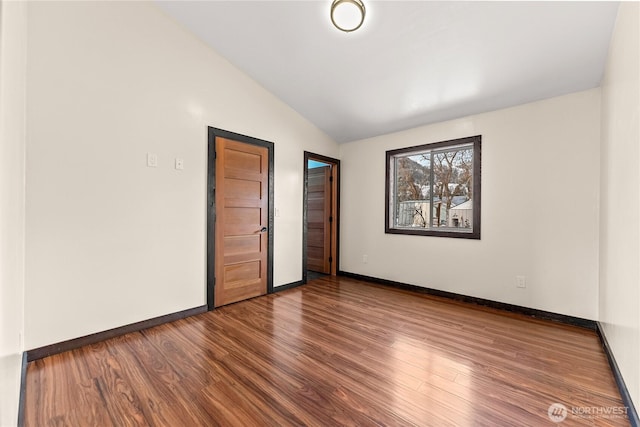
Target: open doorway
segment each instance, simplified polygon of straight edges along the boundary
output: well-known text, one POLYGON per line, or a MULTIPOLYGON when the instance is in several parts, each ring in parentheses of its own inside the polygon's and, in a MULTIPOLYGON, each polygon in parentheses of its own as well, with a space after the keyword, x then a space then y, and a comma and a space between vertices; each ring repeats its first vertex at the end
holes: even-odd
POLYGON ((303 229, 303 282, 325 275, 336 275, 338 271, 339 207, 339 160, 316 154, 305 152, 304 157, 303 229))

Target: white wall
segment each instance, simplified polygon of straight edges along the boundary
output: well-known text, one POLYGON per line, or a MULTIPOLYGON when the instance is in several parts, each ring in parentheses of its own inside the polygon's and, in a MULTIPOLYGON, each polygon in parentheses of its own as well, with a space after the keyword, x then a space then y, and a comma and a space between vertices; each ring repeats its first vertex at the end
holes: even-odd
POLYGON ((597 319, 598 267, 598 217, 600 93, 599 88, 556 98, 341 145, 342 179, 341 208, 341 270, 350 272, 590 319, 597 319), (482 240, 384 234, 385 150, 469 136, 482 134, 482 240), (526 275, 527 289, 516 289, 515 275, 526 275), (368 264, 361 262, 364 254, 368 255, 368 264))
POLYGON ((28 2, 29 32, 27 106, 28 139, 27 143, 26 349, 34 348, 205 304, 206 270, 206 205, 207 125, 275 142, 275 205, 280 214, 275 223, 275 286, 301 280, 303 149, 337 158, 336 143, 159 11, 152 3, 98 2, 28 2), (146 168, 146 152, 158 153, 159 168, 146 168), (185 170, 173 170, 173 158, 184 157, 185 170))
POLYGON ((24 282, 25 192, 24 186, 25 172, 25 87, 26 51, 26 4, 18 1, 4 2, 0 3, 0 426, 16 425, 17 418, 20 381, 24 311, 24 282))
POLYGON ((600 287, 599 292, 600 320, 635 406, 640 410, 640 180, 640 8, 638 2, 622 2, 619 8, 617 20, 610 46, 608 60, 602 87, 601 207, 600 236, 600 287))

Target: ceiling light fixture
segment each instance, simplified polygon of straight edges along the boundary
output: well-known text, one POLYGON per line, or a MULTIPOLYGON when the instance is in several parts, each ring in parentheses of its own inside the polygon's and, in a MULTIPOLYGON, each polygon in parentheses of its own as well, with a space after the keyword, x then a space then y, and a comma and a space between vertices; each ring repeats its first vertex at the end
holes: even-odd
POLYGON ((360 28, 364 21, 365 15, 365 8, 363 2, 360 0, 334 0, 331 6, 331 12, 330 14, 333 25, 340 30, 346 32, 351 32, 360 28))

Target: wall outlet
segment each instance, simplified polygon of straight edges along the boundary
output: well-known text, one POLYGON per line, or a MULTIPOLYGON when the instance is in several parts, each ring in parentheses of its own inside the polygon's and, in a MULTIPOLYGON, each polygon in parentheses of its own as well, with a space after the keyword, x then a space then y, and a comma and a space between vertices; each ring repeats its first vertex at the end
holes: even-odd
POLYGON ((516 287, 519 288, 526 288, 526 277, 524 276, 516 276, 516 287))
POLYGON ((363 255, 362 260, 363 263, 366 264, 368 263, 368 255, 363 255))
POLYGON ((158 165, 158 159, 157 154, 151 153, 147 153, 147 166, 150 167, 157 167, 158 165))

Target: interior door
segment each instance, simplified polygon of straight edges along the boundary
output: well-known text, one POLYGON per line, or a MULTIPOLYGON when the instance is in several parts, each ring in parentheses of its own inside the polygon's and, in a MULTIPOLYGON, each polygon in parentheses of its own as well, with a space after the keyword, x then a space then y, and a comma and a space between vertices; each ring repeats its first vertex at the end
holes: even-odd
POLYGON ((332 201, 331 192, 332 187, 331 182, 332 167, 328 164, 327 166, 308 169, 308 174, 307 241, 307 270, 328 274, 331 274, 331 199, 332 201))
POLYGON ((215 203, 215 276, 214 303, 215 307, 235 302, 267 293, 268 225, 268 148, 216 136, 215 203))

